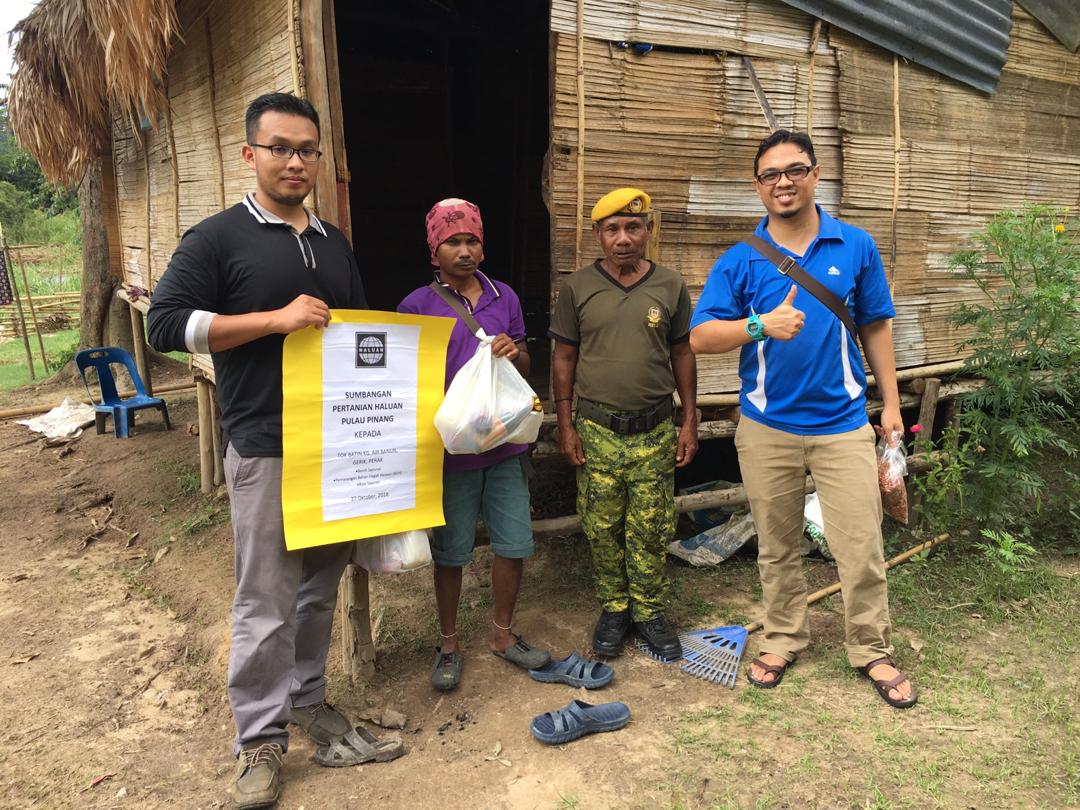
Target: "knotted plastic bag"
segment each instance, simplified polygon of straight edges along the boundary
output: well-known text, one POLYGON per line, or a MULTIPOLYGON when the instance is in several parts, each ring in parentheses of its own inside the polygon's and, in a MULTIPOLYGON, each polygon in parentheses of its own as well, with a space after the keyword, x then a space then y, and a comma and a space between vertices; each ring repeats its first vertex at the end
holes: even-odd
POLYGON ((893 430, 890 437, 881 437, 877 446, 878 478, 884 512, 905 525, 909 522, 909 511, 905 477, 907 473, 906 453, 903 443, 903 432, 893 430), (889 445, 890 440, 894 445, 889 445))
POLYGON ((432 561, 427 533, 420 530, 415 530, 401 533, 364 539, 356 541, 350 562, 374 574, 406 572, 426 565, 432 561))
POLYGON ((492 339, 481 331, 478 335, 480 342, 475 354, 455 375, 435 416, 434 422, 447 451, 452 454, 480 454, 506 443, 527 444, 536 440, 544 416, 539 398, 506 356, 494 357, 491 350, 492 339))

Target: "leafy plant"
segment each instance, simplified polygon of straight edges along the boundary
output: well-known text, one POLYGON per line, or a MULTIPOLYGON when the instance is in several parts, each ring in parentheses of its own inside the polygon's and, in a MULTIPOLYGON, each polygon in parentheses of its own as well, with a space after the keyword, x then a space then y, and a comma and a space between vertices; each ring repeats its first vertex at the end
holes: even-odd
POLYGON ((1032 205, 1019 212, 1001 211, 975 238, 977 248, 954 255, 949 264, 961 276, 973 282, 982 296, 978 300, 960 305, 950 319, 966 334, 957 348, 970 353, 965 363, 966 372, 985 379, 987 385, 958 399, 958 430, 936 473, 942 499, 981 522, 1005 530, 1039 513, 1047 498, 1047 460, 1074 459, 1077 455, 1075 407, 1080 391, 1080 254, 1069 233, 1063 209, 1032 205))
MULTIPOLYGON (((1032 545, 1016 538, 1013 534, 1007 531, 982 528, 979 533, 989 542, 983 543, 975 543, 976 547, 983 551, 997 569, 1005 574, 1027 567, 1038 552, 1032 545)), ((1029 531, 1025 531, 1024 535, 1030 537, 1029 531)))

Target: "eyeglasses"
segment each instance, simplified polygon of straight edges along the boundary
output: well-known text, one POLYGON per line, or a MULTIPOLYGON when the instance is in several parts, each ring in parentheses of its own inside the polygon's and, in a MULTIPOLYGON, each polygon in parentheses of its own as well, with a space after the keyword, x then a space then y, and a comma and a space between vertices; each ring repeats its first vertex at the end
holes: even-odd
POLYGON ((786 175, 789 180, 796 183, 806 178, 812 169, 811 165, 800 164, 782 171, 774 170, 768 170, 757 175, 756 179, 763 185, 768 186, 772 186, 778 183, 781 176, 786 175))
POLYGON ((301 160, 308 163, 313 163, 318 161, 322 155, 322 151, 312 148, 295 148, 283 145, 268 145, 253 143, 249 146, 268 149, 273 157, 282 160, 291 160, 294 154, 299 155, 301 160))

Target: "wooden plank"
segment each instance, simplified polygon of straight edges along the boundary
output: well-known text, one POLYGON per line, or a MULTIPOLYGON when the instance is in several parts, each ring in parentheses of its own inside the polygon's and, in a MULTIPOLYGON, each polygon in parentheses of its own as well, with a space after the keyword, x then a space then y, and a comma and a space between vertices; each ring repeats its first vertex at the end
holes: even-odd
MULTIPOLYGON (((325 49, 324 20, 324 10, 325 0, 300 0, 301 34, 305 86, 308 99, 319 114, 323 138, 333 142, 332 129, 339 124, 334 117, 331 101, 325 49)), ((337 180, 336 156, 331 148, 325 149, 317 170, 317 182, 314 192, 315 208, 319 217, 333 224, 338 225, 337 180)))
POLYGON ((374 677, 376 652, 372 632, 370 614, 369 576, 365 569, 350 564, 345 569, 339 590, 339 605, 342 636, 343 669, 353 684, 370 681, 374 677))

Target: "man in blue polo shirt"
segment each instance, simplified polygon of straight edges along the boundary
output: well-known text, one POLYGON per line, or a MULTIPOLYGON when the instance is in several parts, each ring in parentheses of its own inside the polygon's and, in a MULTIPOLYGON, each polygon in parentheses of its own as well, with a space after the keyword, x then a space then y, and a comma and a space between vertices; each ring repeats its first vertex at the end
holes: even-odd
MULTIPOLYGON (((900 709, 914 705, 918 697, 908 677, 894 668, 881 530, 882 511, 877 482, 873 431, 866 416, 866 379, 858 344, 832 309, 782 273, 772 261, 747 244, 740 242, 714 263, 691 322, 691 346, 696 353, 723 353, 740 347, 741 412, 736 439, 743 479, 759 538, 759 565, 765 610, 765 634, 759 656, 750 664, 749 681, 762 688, 774 688, 810 640, 806 587, 800 559, 805 474, 809 468, 820 496, 829 546, 837 561, 845 605, 845 643, 850 664, 864 672, 885 702, 900 709)), ((789 257, 840 300, 853 320, 884 403, 880 431, 887 436, 902 430, 890 320, 895 315, 881 258, 871 237, 862 230, 833 218, 814 202, 820 171, 809 136, 780 129, 761 142, 754 163, 754 186, 767 211, 754 234, 789 257)))

